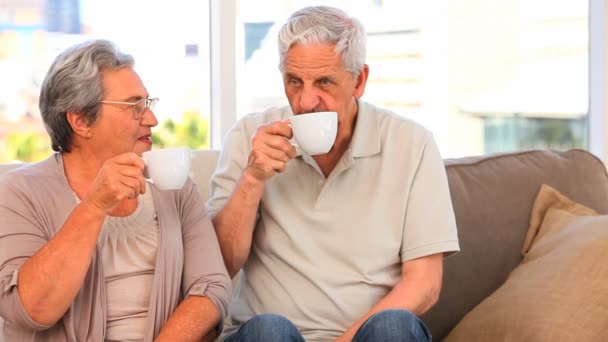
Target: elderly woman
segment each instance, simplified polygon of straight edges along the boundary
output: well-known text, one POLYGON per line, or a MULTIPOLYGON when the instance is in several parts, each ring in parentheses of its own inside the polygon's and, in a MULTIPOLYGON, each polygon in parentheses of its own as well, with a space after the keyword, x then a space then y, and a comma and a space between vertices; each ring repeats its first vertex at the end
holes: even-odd
POLYGON ((109 41, 93 41, 72 47, 58 56, 48 72, 41 91, 40 106, 42 116, 56 153, 44 161, 26 166, 0 176, 0 314, 5 323, 0 322, 0 340, 14 341, 192 341, 215 335, 226 315, 231 290, 231 283, 222 259, 216 235, 194 183, 190 179, 180 191, 161 191, 145 183, 141 153, 151 149, 151 128, 159 123, 151 109, 157 99, 151 98, 134 68, 132 57, 120 52, 109 41))

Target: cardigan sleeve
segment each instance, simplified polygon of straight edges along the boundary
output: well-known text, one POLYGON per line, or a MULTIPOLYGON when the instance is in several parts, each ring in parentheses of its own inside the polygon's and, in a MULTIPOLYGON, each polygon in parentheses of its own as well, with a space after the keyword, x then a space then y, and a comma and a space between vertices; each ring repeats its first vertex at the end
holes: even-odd
POLYGON ((213 302, 221 313, 222 321, 227 315, 228 307, 232 293, 232 283, 225 267, 215 230, 195 184, 190 179, 186 185, 187 189, 180 194, 180 213, 182 224, 182 235, 184 250, 184 264, 182 280, 182 291, 185 296, 191 295, 206 296, 213 302))
POLYGON ((27 260, 48 242, 49 238, 44 228, 43 217, 33 203, 32 198, 33 194, 28 190, 27 183, 24 178, 19 176, 19 172, 10 172, 0 176, 0 316, 8 322, 29 329, 38 331, 47 329, 52 326, 40 325, 32 320, 23 307, 17 289, 20 268, 27 260))

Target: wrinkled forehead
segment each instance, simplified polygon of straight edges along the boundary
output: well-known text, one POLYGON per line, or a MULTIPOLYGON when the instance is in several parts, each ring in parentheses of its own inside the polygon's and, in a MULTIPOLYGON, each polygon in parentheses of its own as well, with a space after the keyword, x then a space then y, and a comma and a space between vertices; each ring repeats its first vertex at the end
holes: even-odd
POLYGON ((335 44, 310 44, 306 45, 296 44, 291 46, 286 55, 285 60, 285 70, 286 72, 293 69, 314 69, 323 68, 342 69, 344 68, 341 57, 335 51, 335 44))
POLYGON ((101 81, 103 89, 104 97, 109 98, 125 100, 134 100, 148 97, 148 92, 137 72, 131 67, 126 66, 116 69, 110 69, 112 68, 103 69, 100 73, 101 81))

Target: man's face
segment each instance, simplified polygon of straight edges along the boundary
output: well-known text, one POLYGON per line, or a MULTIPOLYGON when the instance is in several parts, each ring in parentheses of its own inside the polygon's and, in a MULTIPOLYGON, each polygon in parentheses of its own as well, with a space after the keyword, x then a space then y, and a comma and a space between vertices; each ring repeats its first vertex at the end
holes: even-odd
POLYGON ((356 79, 351 73, 345 70, 340 56, 335 54, 335 45, 321 44, 302 45, 296 44, 289 48, 286 56, 283 76, 285 92, 294 114, 298 114, 322 111, 337 111, 339 119, 345 116, 355 115, 357 110, 356 100, 363 95, 367 73, 366 67, 356 79))

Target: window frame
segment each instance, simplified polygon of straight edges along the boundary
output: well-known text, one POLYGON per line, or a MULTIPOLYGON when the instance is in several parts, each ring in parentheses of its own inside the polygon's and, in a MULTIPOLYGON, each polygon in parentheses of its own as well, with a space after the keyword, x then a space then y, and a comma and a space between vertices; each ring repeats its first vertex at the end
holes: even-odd
POLYGON ((210 26, 210 50, 211 54, 210 69, 210 110, 210 149, 222 149, 222 142, 231 127, 236 121, 237 116, 236 107, 237 90, 236 71, 236 36, 237 14, 237 0, 210 0, 209 20, 210 26))
POLYGON ((607 90, 606 83, 607 78, 606 43, 608 28, 606 18, 608 11, 604 0, 589 0, 589 106, 589 111, 588 116, 589 124, 589 143, 588 150, 605 162, 607 158, 608 138, 606 135, 607 130, 606 109, 608 106, 608 99, 605 95, 607 90))

